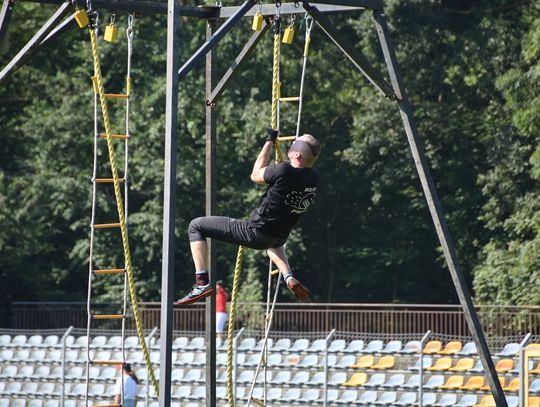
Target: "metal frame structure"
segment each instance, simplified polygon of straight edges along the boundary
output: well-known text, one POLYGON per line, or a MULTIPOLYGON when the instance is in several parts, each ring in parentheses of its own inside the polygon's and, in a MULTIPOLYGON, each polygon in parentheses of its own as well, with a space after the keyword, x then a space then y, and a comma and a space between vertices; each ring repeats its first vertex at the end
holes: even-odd
MULTIPOLYGON (((238 7, 197 7, 180 5, 177 0, 168 0, 168 3, 152 3, 136 0, 92 0, 93 8, 135 12, 142 14, 167 14, 167 49, 164 192, 162 277, 160 384, 160 407, 171 406, 171 389, 172 309, 174 289, 174 240, 176 188, 178 88, 179 82, 200 62, 206 57, 206 192, 206 215, 212 214, 215 206, 216 174, 215 163, 216 139, 216 127, 215 110, 216 102, 230 80, 238 71, 264 34, 268 27, 252 36, 215 87, 214 50, 220 41, 243 17, 252 15, 257 11, 266 16, 273 15, 276 9, 273 4, 257 5, 257 0, 246 0, 238 7), (179 63, 179 39, 178 32, 180 15, 208 20, 206 41, 180 68, 179 63), (226 19, 216 31, 216 21, 226 19)), ((414 122, 412 108, 405 88, 389 33, 382 0, 318 0, 314 3, 303 0, 300 8, 300 3, 283 3, 279 14, 284 15, 307 11, 330 39, 379 92, 397 103, 415 165, 438 237, 454 284, 470 330, 476 344, 483 367, 497 407, 507 407, 507 403, 496 373, 494 365, 463 274, 458 263, 455 248, 449 232, 417 129, 414 122), (371 10, 390 79, 390 83, 385 80, 383 75, 369 63, 368 59, 332 26, 325 13, 353 10, 371 10)), ((72 25, 69 19, 60 24, 71 3, 60 0, 23 0, 61 5, 57 11, 0 74, 0 83, 33 55, 72 25)), ((215 406, 215 297, 206 301, 207 323, 207 390, 207 406, 215 406)), ((15 0, 4 0, 0 13, 0 39, 5 35, 15 0)), ((209 259, 211 278, 215 268, 214 249, 211 245, 209 259)), ((76 5, 84 8, 83 0, 73 0, 76 5)))

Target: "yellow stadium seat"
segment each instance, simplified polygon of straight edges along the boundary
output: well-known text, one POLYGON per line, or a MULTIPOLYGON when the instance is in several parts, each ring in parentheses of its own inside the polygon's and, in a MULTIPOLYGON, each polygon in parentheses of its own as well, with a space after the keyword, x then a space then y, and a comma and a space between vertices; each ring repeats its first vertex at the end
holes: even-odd
POLYGON ((530 374, 540 374, 540 361, 535 368, 530 370, 529 371, 530 374))
MULTIPOLYGON (((506 381, 505 377, 499 376, 498 378, 501 385, 501 387, 505 387, 506 383, 506 381)), ((486 390, 486 391, 490 390, 490 387, 488 383, 486 383, 479 389, 482 390, 486 390)))
POLYGON ((509 383, 507 386, 503 387, 503 390, 509 392, 515 392, 519 391, 519 378, 513 378, 509 383))
POLYGON ((424 354, 434 354, 438 352, 442 349, 442 342, 437 340, 433 340, 435 341, 429 341, 426 345, 423 351, 424 354))
POLYGON ((474 405, 474 407, 496 407, 496 405, 494 399, 492 395, 485 395, 481 400, 479 404, 474 405))
POLYGON ((344 386, 361 386, 367 382, 367 374, 363 372, 358 372, 360 373, 355 373, 345 382, 341 384, 344 386))
POLYGON ((393 356, 383 356, 377 363, 370 367, 373 369, 392 369, 395 365, 395 357, 393 356))
POLYGON ((373 367, 374 361, 374 356, 372 355, 363 355, 365 356, 360 356, 354 364, 349 367, 354 368, 364 368, 364 369, 373 367))
POLYGON ((452 365, 452 359, 449 357, 445 357, 438 359, 433 366, 427 368, 428 371, 445 371, 449 369, 452 365))
POLYGON ((457 389, 461 388, 464 384, 464 377, 462 376, 458 376, 454 375, 449 377, 445 384, 444 384, 438 387, 441 389, 457 389))
POLYGON ((462 351, 461 350, 463 346, 461 342, 459 341, 451 341, 446 344, 445 348, 439 351, 438 353, 444 355, 453 355, 460 351, 462 351))
POLYGON ((540 343, 531 343, 527 345, 525 349, 528 351, 540 351, 540 343))
POLYGON ((497 362, 495 368, 498 373, 506 373, 513 369, 514 365, 514 363, 512 359, 502 359, 497 362))
POLYGON ((466 384, 460 387, 461 390, 477 390, 481 388, 484 384, 484 377, 482 376, 473 376, 468 379, 466 384))
POLYGON ((529 407, 540 407, 540 397, 536 396, 529 396, 528 399, 528 403, 529 407))
POLYGON ((458 360, 455 366, 448 369, 449 371, 458 372, 465 372, 472 368, 474 365, 474 359, 472 358, 463 358, 458 360))

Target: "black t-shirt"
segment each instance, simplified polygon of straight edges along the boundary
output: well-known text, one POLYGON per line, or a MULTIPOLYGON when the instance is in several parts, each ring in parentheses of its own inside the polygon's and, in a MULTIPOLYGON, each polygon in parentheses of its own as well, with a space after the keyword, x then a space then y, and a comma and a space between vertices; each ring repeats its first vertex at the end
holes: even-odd
POLYGON ((314 200, 320 183, 318 171, 312 168, 296 168, 287 163, 270 164, 264 171, 264 180, 269 186, 261 198, 256 208, 252 213, 250 219, 250 224, 259 229, 268 236, 280 238, 286 238, 302 214, 307 210, 314 200))

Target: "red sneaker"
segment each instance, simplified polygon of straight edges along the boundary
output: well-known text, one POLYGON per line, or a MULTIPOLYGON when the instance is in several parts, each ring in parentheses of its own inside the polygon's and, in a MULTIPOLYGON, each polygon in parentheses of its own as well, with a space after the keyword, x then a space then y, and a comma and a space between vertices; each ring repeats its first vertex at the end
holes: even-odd
POLYGON ((174 303, 176 305, 185 305, 193 303, 198 301, 210 295, 214 292, 214 288, 212 284, 208 284, 204 286, 200 286, 194 285, 191 291, 184 297, 174 303))
POLYGON ((296 278, 293 277, 288 280, 287 285, 289 289, 299 301, 304 301, 308 298, 310 290, 307 288, 299 282, 296 278))

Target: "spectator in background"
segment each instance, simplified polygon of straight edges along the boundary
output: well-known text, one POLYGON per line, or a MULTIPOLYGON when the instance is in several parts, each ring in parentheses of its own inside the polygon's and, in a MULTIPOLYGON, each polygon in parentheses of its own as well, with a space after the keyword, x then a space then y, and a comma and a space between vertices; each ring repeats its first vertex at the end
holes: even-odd
POLYGON ((226 307, 228 298, 228 295, 224 287, 222 279, 216 282, 216 332, 218 336, 223 337, 228 316, 226 307))
POLYGON ((123 403, 122 407, 136 407, 136 402, 138 390, 137 388, 139 381, 135 373, 131 370, 131 366, 127 363, 122 364, 122 374, 116 381, 114 405, 120 405, 122 401, 121 395, 122 393, 122 381, 123 383, 123 403))

